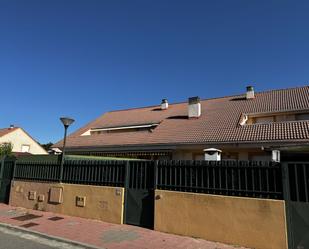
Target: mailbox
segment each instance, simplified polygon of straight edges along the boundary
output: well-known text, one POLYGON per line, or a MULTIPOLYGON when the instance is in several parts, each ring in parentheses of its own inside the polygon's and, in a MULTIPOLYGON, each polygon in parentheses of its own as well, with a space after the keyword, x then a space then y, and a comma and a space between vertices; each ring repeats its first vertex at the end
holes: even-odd
POLYGON ((205 160, 208 161, 221 161, 221 155, 222 151, 218 149, 214 148, 203 149, 205 156, 205 160))

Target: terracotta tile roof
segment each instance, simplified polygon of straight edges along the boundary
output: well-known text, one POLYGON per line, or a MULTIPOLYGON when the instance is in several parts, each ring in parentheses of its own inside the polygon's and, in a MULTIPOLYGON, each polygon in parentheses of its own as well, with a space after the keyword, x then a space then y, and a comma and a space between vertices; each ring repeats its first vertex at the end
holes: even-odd
MULTIPOLYGON (((256 113, 286 111, 305 110, 309 111, 309 86, 303 87, 268 91, 255 94, 255 99, 246 100, 243 95, 201 100, 202 114, 200 118, 196 119, 187 119, 187 103, 170 104, 168 110, 161 111, 158 106, 116 111, 106 113, 94 121, 69 136, 67 142, 68 147, 94 147, 136 145, 172 144, 219 143, 242 143, 287 141, 292 142, 308 142, 309 136, 309 121, 295 121, 248 125, 240 126, 239 121, 242 114, 247 113, 256 113), (140 124, 146 123, 161 123, 151 132, 147 131, 143 131, 115 133, 105 133, 97 135, 85 136, 79 136, 91 128, 98 128, 124 126, 140 124)), ((61 147, 62 142, 60 142, 53 147, 61 147)))
POLYGON ((18 127, 15 127, 11 128, 4 128, 0 129, 0 137, 1 137, 11 132, 16 130, 17 128, 18 130, 18 127))

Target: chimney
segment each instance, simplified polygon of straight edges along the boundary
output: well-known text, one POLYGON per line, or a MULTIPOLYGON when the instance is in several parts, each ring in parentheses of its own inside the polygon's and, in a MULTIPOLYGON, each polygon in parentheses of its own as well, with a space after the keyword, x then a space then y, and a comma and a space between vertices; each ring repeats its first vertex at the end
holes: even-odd
POLYGON ((161 106, 161 110, 165 110, 168 109, 168 103, 167 99, 162 99, 161 106))
POLYGON ((254 99, 255 97, 254 91, 254 87, 252 86, 247 86, 246 99, 254 99))
POLYGON ((13 129, 14 127, 14 125, 12 123, 9 128, 9 129, 13 129))
POLYGON ((198 97, 190 97, 188 100, 188 117, 191 118, 199 118, 201 115, 201 107, 200 98, 198 97))

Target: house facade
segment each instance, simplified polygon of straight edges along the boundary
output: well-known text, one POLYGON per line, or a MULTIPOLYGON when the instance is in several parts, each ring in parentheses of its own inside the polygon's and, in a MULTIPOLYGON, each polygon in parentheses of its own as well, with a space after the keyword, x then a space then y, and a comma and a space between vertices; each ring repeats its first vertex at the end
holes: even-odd
POLYGON ((48 154, 45 149, 40 146, 29 134, 25 132, 22 128, 18 127, 10 126, 12 127, 0 129, 0 144, 6 143, 10 143, 14 146, 12 151, 17 155, 24 154, 42 154, 40 155, 48 154))
MULTIPOLYGON (((169 104, 165 98, 160 105, 154 106, 108 112, 68 136, 66 151, 70 154, 75 154, 153 159, 174 159, 203 160, 205 156, 205 150, 212 148, 222 151, 221 159, 228 160, 270 160, 276 151, 280 151, 280 154, 286 157, 295 157, 300 158, 306 156, 309 150, 309 86, 295 88, 274 90, 255 93, 253 87, 247 87, 244 94, 201 100, 197 97, 189 98, 188 102, 169 104)), ((62 140, 53 146, 62 149, 62 140)))

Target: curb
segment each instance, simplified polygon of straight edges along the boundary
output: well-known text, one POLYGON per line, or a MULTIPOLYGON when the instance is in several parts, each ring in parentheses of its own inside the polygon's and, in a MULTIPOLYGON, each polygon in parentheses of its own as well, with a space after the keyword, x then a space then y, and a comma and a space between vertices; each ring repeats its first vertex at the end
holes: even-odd
POLYGON ((21 232, 47 239, 69 244, 73 246, 77 246, 82 247, 89 249, 104 249, 103 247, 99 247, 84 243, 75 241, 68 239, 51 235, 49 235, 39 232, 30 230, 16 226, 0 222, 0 227, 4 228, 21 232))

